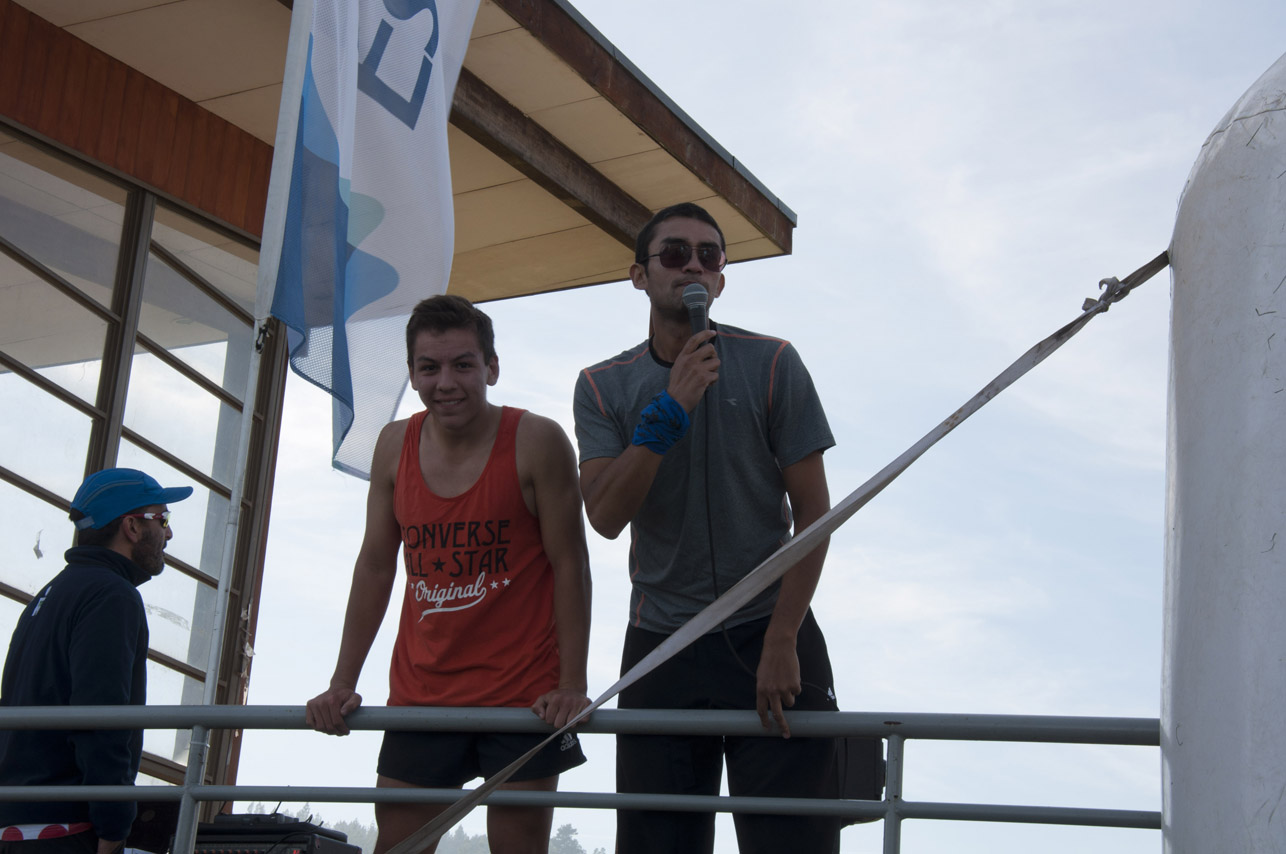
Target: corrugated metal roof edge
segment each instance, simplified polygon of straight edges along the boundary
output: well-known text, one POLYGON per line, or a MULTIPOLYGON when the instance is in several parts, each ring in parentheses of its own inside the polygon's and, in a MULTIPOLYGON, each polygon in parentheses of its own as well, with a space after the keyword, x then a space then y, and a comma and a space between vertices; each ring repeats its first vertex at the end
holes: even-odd
POLYGON ((752 185, 789 219, 793 227, 798 225, 796 213, 778 197, 724 147, 713 138, 630 60, 621 52, 567 0, 551 0, 560 8, 634 76, 687 126, 740 175, 752 185))

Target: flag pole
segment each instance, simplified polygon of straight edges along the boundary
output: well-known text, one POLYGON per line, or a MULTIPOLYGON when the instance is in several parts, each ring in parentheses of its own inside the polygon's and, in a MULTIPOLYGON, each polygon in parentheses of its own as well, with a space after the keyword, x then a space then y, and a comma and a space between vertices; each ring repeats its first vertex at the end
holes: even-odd
MULTIPOLYGON (((254 349, 250 357, 227 517, 203 693, 203 705, 215 704, 230 595, 230 580, 235 559, 261 361, 262 340, 266 332, 278 270, 290 180, 312 20, 313 0, 294 0, 271 173, 261 238, 256 299, 254 349)), ((195 846, 198 804, 189 789, 204 782, 209 743, 208 727, 198 725, 192 729, 183 796, 172 850, 178 854, 189 854, 195 846)))
POLYGON ((261 240, 255 313, 256 327, 262 327, 269 318, 278 275, 298 129, 298 123, 306 71, 314 6, 314 0, 294 0, 273 155, 261 240))

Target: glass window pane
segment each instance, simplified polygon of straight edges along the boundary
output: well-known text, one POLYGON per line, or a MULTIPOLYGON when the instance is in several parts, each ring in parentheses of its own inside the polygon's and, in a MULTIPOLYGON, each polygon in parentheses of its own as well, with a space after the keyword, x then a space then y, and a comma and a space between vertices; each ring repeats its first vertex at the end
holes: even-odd
POLYGON ((30 367, 90 403, 96 400, 101 362, 108 323, 82 306, 5 255, 0 254, 0 303, 5 307, 0 316, 0 351, 30 367))
POLYGON ((190 268, 251 315, 254 311, 257 282, 258 251, 244 244, 167 207, 157 206, 151 239, 180 258, 190 268))
POLYGON ((238 435, 241 427, 241 413, 214 396, 142 348, 137 348, 133 359, 124 421, 125 425, 199 470, 230 486, 238 435))
MULTIPOLYGON (((188 704, 200 702, 201 694, 200 683, 156 662, 149 660, 147 664, 147 676, 148 682, 147 705, 182 705, 185 694, 192 696, 194 685, 196 700, 187 700, 188 704)), ((186 764, 190 731, 180 730, 144 729, 144 750, 163 758, 186 764)))
MULTIPOLYGON (((210 586, 168 566, 160 575, 138 587, 145 603, 150 634, 150 648, 204 670, 208 663, 209 638, 213 617, 215 591, 210 586)), ((176 528, 175 540, 180 536, 176 528)))
MULTIPOLYGON (((168 781, 157 778, 142 772, 140 772, 136 778, 135 783, 138 786, 164 786, 168 787, 176 785, 168 781)), ((148 796, 143 795, 144 799, 148 796)))
POLYGON ((0 506, 5 509, 0 515, 0 580, 32 596, 65 567, 64 552, 72 545, 74 530, 66 512, 4 481, 0 481, 0 506))
POLYGON ((0 144, 0 235, 107 307, 109 303, 115 277, 127 191, 86 171, 14 138, 0 144))
POLYGON ((244 397, 252 343, 252 328, 194 285, 186 278, 152 253, 148 260, 145 281, 144 300, 140 320, 140 331, 192 367, 239 398, 244 397))
POLYGON ((21 603, 4 596, 0 596, 0 636, 3 640, 5 650, 7 650, 18 620, 25 606, 21 603))
POLYGON ((122 440, 117 465, 141 470, 156 478, 164 487, 190 485, 195 489, 190 497, 172 505, 171 526, 176 533, 166 546, 166 552, 216 578, 220 575, 224 539, 229 503, 228 499, 183 475, 159 459, 127 440, 122 440))
POLYGON ((70 500, 83 480, 92 419, 14 374, 0 374, 0 409, 5 415, 0 421, 0 465, 70 500))

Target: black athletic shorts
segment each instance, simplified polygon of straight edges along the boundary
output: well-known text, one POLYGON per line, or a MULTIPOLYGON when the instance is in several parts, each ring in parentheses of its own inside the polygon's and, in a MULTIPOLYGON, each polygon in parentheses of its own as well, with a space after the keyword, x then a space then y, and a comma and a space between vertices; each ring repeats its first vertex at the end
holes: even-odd
MULTIPOLYGON (((453 788, 479 777, 487 778, 501 770, 546 738, 544 734, 398 731, 385 732, 376 770, 380 775, 425 788, 453 788)), ((515 782, 534 780, 554 776, 586 762, 577 736, 570 731, 544 748, 509 779, 515 782)))
MULTIPOLYGON (((717 795, 726 760, 730 795, 835 799, 839 793, 836 738, 773 737, 663 736, 621 735, 617 736, 617 783, 619 792, 717 795)), ((619 708, 688 709, 755 709, 755 677, 768 618, 704 636, 620 694, 619 708)), ((617 810, 617 854, 648 854, 658 851, 700 854, 713 850, 714 813, 617 810)), ((839 821, 830 818, 738 813, 734 817, 740 852, 827 854, 839 848, 839 821)), ((796 636, 803 688, 792 709, 834 712, 838 709, 825 641, 810 611, 796 636)), ((622 660, 622 673, 631 668, 667 636, 631 627, 627 630, 622 660)))

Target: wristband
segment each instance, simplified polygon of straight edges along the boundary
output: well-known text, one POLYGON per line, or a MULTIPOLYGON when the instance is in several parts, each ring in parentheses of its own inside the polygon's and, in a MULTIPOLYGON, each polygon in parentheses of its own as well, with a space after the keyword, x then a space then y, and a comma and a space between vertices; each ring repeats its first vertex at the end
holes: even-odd
POLYGON ((686 434, 690 421, 688 414, 681 405, 663 389, 643 410, 633 436, 632 444, 643 446, 659 455, 663 455, 686 434))

